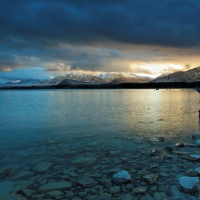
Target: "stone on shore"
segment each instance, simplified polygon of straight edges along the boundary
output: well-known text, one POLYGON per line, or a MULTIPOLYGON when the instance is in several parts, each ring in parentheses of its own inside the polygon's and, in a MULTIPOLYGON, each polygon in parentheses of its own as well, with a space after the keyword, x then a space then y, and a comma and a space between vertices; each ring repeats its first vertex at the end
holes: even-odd
POLYGON ((44 193, 56 190, 61 190, 61 191, 69 189, 72 187, 72 183, 70 182, 56 182, 52 183, 49 183, 44 185, 39 188, 39 192, 42 193, 44 193))
POLYGON ((179 181, 179 189, 185 193, 192 194, 193 194, 198 191, 198 188, 197 187, 199 182, 199 178, 197 177, 190 177, 184 176, 180 178, 179 181))
POLYGON ((35 171, 37 173, 42 173, 46 172, 51 168, 53 164, 49 162, 41 162, 37 164, 36 164, 33 169, 33 171, 35 171))
POLYGON ((125 170, 122 171, 117 173, 113 175, 112 179, 113 183, 117 184, 121 184, 130 182, 131 181, 131 177, 129 173, 125 170))
POLYGON ((155 183, 158 177, 158 174, 151 174, 143 176, 143 180, 149 184, 151 184, 155 183))

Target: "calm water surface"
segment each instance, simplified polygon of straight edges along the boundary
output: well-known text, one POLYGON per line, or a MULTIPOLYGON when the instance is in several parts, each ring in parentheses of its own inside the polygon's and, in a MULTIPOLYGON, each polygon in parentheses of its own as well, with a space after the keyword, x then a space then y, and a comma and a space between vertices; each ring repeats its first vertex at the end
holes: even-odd
MULTIPOLYGON (((31 171, 33 166, 39 162, 46 161, 53 163, 54 168, 49 172, 54 173, 56 166, 61 168, 66 165, 66 158, 71 170, 79 170, 70 164, 76 158, 64 157, 65 153, 73 150, 79 152, 77 156, 102 156, 111 151, 132 152, 146 152, 154 147, 163 148, 163 145, 156 138, 161 136, 165 137, 165 145, 173 144, 176 142, 187 142, 193 132, 199 132, 199 120, 198 116, 199 104, 199 95, 196 91, 190 90, 83 90, 6 90, 0 92, 0 163, 1 167, 9 167, 14 171, 19 169, 29 171, 31 171)), ((103 165, 108 161, 101 157, 98 162, 100 166, 109 167, 103 165)), ((6 181, 14 182, 10 176, 6 181)), ((95 170, 100 171, 97 166, 95 170)))

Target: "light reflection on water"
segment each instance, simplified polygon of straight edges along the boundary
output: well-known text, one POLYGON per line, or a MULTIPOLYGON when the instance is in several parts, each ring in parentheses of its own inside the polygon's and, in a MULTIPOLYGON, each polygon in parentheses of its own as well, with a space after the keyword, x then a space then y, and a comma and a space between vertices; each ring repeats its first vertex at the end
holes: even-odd
POLYGON ((18 141, 45 140, 52 136, 68 137, 90 135, 98 137, 112 137, 119 136, 123 138, 139 136, 148 138, 153 136, 162 135, 166 137, 174 138, 188 134, 199 130, 198 117, 199 101, 199 97, 198 93, 192 90, 161 90, 157 91, 153 90, 34 90, 28 91, 19 90, 15 91, 0 91, 0 108, 1 112, 0 119, 1 142, 8 142, 13 140, 18 141))

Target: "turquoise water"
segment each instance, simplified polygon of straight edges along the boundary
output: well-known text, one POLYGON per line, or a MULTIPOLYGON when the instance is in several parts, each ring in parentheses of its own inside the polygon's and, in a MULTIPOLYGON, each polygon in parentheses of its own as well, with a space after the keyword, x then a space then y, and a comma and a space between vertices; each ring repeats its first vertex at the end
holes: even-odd
MULTIPOLYGON (((0 163, 1 167, 5 167, 10 168, 14 175, 18 170, 31 171, 35 164, 42 161, 48 161, 53 163, 53 167, 46 174, 54 174, 56 167, 65 168, 68 166, 69 170, 74 170, 80 176, 78 167, 75 167, 71 164, 77 156, 73 157, 64 158, 63 155, 68 152, 73 150, 78 152, 78 156, 100 156, 107 155, 108 152, 115 151, 139 153, 143 153, 155 147, 159 148, 163 148, 163 143, 158 142, 156 138, 161 136, 165 137, 165 146, 173 144, 176 142, 188 142, 188 138, 191 138, 191 134, 199 131, 199 120, 198 116, 199 104, 199 94, 192 90, 85 90, 6 90, 0 92, 0 163)), ((15 182, 10 174, 4 181, 8 182, 12 187, 15 182)), ((108 168, 110 163, 105 160, 98 160, 98 164, 103 166, 107 163, 108 168)), ((36 190, 40 185, 36 184, 32 187, 36 190)), ((118 167, 122 167, 122 164, 118 164, 118 167)), ((110 167, 114 167, 112 162, 110 167)), ((102 170, 97 170, 98 174, 102 170)))

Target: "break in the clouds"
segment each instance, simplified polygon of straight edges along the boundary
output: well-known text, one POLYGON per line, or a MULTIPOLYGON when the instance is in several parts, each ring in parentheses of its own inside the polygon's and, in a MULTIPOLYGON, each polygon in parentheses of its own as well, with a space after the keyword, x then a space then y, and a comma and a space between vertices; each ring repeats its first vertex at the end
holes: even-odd
POLYGON ((199 54, 200 52, 200 4, 199 0, 134 0, 128 0, 124 1, 118 0, 53 0, 2 0, 0 3, 0 71, 11 71, 15 68, 25 68, 40 67, 44 71, 54 73, 64 73, 70 70, 101 71, 118 71, 131 72, 139 74, 156 75, 198 66, 200 62, 199 54))

